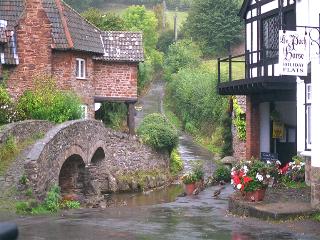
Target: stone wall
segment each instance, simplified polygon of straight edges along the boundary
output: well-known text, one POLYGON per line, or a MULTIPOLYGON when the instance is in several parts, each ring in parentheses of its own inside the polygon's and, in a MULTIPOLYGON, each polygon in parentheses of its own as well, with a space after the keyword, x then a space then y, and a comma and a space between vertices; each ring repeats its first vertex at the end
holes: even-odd
MULTIPOLYGON (((232 125, 232 133, 233 141, 232 139, 233 149, 233 157, 234 157, 238 160, 242 160, 246 158, 246 141, 244 141, 240 140, 237 133, 237 129, 233 123, 232 125)), ((245 114, 246 112, 246 97, 244 96, 236 96, 236 99, 239 106, 243 111, 245 114)), ((233 116, 234 118, 234 114, 233 112, 233 116)))
POLYGON ((53 128, 46 134, 45 138, 37 142, 28 154, 25 169, 30 184, 36 196, 42 198, 52 185, 59 184, 59 177, 62 167, 66 160, 72 158, 84 163, 86 171, 86 179, 80 182, 76 182, 79 176, 70 176, 73 180, 74 184, 83 184, 84 189, 81 191, 87 194, 99 194, 102 192, 109 192, 134 190, 140 186, 133 186, 132 181, 128 181, 123 177, 133 175, 138 172, 153 173, 160 173, 155 176, 151 176, 151 179, 146 178, 148 188, 163 185, 166 180, 166 176, 169 166, 169 156, 165 153, 158 153, 140 143, 134 136, 116 132, 110 129, 106 129, 101 122, 93 120, 78 120, 64 123, 53 128))
POLYGON ((0 130, 0 145, 6 142, 10 136, 14 136, 14 137, 18 142, 26 140, 31 138, 35 138, 39 133, 45 134, 48 130, 52 128, 54 125, 53 123, 47 121, 35 120, 27 120, 29 121, 18 122, 9 124, 4 126, 4 128, 0 130))

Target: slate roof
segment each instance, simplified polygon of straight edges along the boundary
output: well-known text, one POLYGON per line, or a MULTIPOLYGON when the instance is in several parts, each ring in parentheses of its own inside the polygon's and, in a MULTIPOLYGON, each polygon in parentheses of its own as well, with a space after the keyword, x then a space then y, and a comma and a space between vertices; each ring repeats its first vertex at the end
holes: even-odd
POLYGON ((139 62, 144 61, 144 56, 142 36, 142 32, 135 32, 113 31, 109 31, 107 32, 103 32, 102 35, 103 40, 105 49, 105 53, 103 57, 98 57, 95 59, 101 59, 109 61, 116 61, 120 62, 124 61, 135 62, 139 62))
MULTIPOLYGON (((59 0, 42 0, 44 9, 52 26, 52 36, 54 44, 52 48, 59 50, 74 50, 94 53, 97 54, 96 58, 111 61, 123 61, 138 62, 143 61, 143 54, 142 37, 141 33, 129 32, 103 32, 88 22, 78 13, 64 2, 59 0)), ((8 21, 7 29, 12 29, 16 26, 24 11, 25 5, 25 0, 0 0, 0 20, 4 20, 8 21)), ((0 43, 2 38, 3 33, 0 32, 0 43)))

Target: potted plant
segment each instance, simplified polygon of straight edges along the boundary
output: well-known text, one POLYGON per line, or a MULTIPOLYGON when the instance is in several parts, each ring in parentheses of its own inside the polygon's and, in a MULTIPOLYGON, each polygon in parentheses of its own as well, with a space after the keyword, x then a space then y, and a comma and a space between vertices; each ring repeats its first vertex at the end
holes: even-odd
POLYGON ((193 172, 188 172, 182 176, 182 182, 184 183, 185 193, 188 195, 192 195, 195 189, 196 189, 196 185, 197 177, 193 172))
POLYGON ((240 191, 246 200, 253 201, 262 201, 263 199, 271 177, 270 173, 270 169, 267 164, 259 160, 252 160, 250 161, 245 161, 241 162, 234 167, 231 171, 231 182, 236 189, 240 191))

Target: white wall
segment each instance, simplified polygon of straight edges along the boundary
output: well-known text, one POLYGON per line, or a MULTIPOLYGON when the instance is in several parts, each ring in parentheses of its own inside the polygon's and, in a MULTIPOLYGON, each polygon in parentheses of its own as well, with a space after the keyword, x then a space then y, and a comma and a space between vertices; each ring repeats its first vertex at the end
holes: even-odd
POLYGON ((270 152, 270 103, 268 102, 264 102, 266 103, 260 103, 259 109, 260 113, 260 151, 263 152, 270 152))
POLYGON ((305 84, 303 80, 300 80, 300 78, 297 78, 297 152, 301 152, 305 151, 305 84))

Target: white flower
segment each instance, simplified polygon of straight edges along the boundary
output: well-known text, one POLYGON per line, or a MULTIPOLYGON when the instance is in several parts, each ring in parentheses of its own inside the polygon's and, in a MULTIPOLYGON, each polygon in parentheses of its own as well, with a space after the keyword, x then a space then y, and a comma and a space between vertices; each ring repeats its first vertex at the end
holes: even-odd
POLYGON ((301 162, 300 165, 303 166, 306 164, 303 162, 301 162))
POLYGON ((231 179, 231 185, 234 185, 234 181, 235 180, 231 179))
POLYGON ((235 172, 233 170, 231 173, 231 176, 234 176, 235 174, 235 172))
POLYGON ((267 180, 268 179, 271 177, 268 173, 266 176, 267 180))
POLYGON ((232 172, 236 170, 235 166, 234 168, 233 166, 231 170, 232 172))
POLYGON ((289 162, 289 166, 295 165, 291 162, 289 162))
POLYGON ((238 184, 237 186, 237 190, 238 188, 239 190, 242 188, 242 184, 238 184))
POLYGON ((272 163, 268 160, 267 163, 269 165, 272 163))
POLYGON ((257 173, 256 175, 256 179, 261 182, 263 181, 263 176, 261 174, 257 173))
POLYGON ((281 165, 281 162, 278 160, 277 159, 276 164, 281 165))

